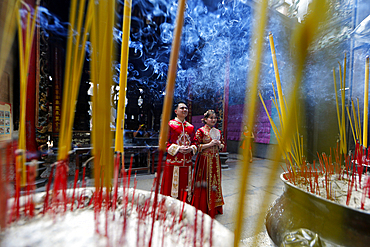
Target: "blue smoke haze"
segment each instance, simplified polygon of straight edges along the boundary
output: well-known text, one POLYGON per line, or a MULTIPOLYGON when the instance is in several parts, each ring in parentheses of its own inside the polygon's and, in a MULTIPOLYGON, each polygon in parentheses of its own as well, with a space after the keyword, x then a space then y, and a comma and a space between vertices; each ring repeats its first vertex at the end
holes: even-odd
MULTIPOLYGON (((188 0, 186 9, 176 82, 175 99, 191 99, 194 104, 212 101, 218 93, 222 93, 227 75, 230 82, 230 105, 243 104, 249 87, 247 80, 250 67, 254 62, 253 55, 254 51, 250 50, 254 19, 254 1, 210 1, 188 0), (228 76, 226 67, 230 67, 228 76)), ((343 65, 344 52, 347 52, 347 73, 346 80, 349 86, 347 100, 358 97, 362 100, 364 69, 364 60, 369 51, 369 33, 366 27, 370 21, 365 21, 370 11, 365 0, 343 0, 335 2, 332 6, 333 14, 330 20, 330 28, 325 30, 312 49, 305 67, 304 80, 302 86, 303 98, 308 109, 314 109, 326 106, 332 106, 334 101, 334 92, 332 70, 333 66, 337 74, 337 82, 339 83, 338 61, 343 65), (359 26, 356 33, 354 29, 365 19, 362 30, 359 26), (357 15, 355 21, 353 15, 357 15)), ((177 8, 177 0, 133 0, 130 46, 130 57, 128 71, 128 81, 133 83, 127 89, 134 91, 142 89, 152 95, 153 102, 162 102, 164 94, 177 8)), ((262 68, 259 79, 259 88, 265 100, 273 96, 271 83, 275 83, 275 76, 267 33, 272 32, 274 38, 276 53, 282 86, 285 95, 289 95, 289 91, 294 80, 294 63, 291 59, 290 37, 297 21, 270 10, 265 35, 262 68)), ((44 8, 40 8, 41 14, 40 25, 55 34, 66 36, 68 24, 60 21, 44 8)), ((114 33, 118 48, 121 42, 122 10, 116 12, 119 19, 114 33)), ((120 67, 118 62, 114 66, 116 73, 114 80, 118 83, 120 67)), ((308 118, 317 118, 318 111, 308 111, 308 118)))

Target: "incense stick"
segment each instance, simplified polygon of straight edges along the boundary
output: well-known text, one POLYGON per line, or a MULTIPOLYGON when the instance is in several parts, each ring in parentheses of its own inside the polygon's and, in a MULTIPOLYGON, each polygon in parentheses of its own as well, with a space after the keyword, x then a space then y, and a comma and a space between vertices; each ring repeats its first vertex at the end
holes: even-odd
POLYGON ((276 53, 273 38, 273 36, 271 32, 269 34, 269 40, 270 44, 271 52, 273 63, 276 81, 277 89, 279 98, 279 102, 282 119, 283 124, 282 126, 282 130, 284 127, 284 122, 286 118, 285 110, 284 106, 283 97, 280 79, 278 67, 277 62, 276 53))
POLYGON ((363 145, 366 149, 367 145, 367 141, 368 125, 368 103, 369 85, 369 56, 366 57, 365 66, 365 73, 364 92, 364 100, 363 127, 363 145))
POLYGON ((120 84, 119 97, 117 107, 116 133, 115 140, 115 151, 124 152, 123 146, 123 142, 124 134, 123 136, 124 125, 125 117, 124 119, 125 111, 126 92, 127 82, 127 74, 129 51, 130 25, 131 25, 131 7, 132 3, 131 0, 125 1, 123 18, 122 31, 121 57, 120 64, 121 64, 120 71, 120 81, 119 86, 120 84))
POLYGON ((111 148, 113 135, 110 129, 110 110, 110 105, 111 87, 113 84, 112 68, 113 50, 113 41, 114 11, 115 1, 109 0, 108 1, 98 2, 93 1, 93 6, 91 10, 93 18, 91 29, 91 40, 92 50, 90 67, 91 65, 93 88, 93 119, 92 140, 94 160, 94 169, 95 187, 97 191, 102 189, 103 185, 106 189, 106 192, 110 191, 112 185, 111 180, 113 176, 113 152, 111 148))
POLYGON ((6 9, 5 13, 9 13, 11 14, 6 14, 3 31, 1 37, 2 37, 1 41, 0 52, 0 75, 2 75, 5 68, 5 65, 11 50, 11 48, 15 35, 15 33, 17 29, 17 22, 12 20, 16 19, 14 18, 19 18, 17 15, 17 11, 19 14, 19 1, 5 0, 3 4, 4 7, 6 4, 6 9))
POLYGON ((18 147, 18 151, 16 159, 16 173, 20 173, 18 178, 21 179, 16 182, 18 190, 26 185, 26 169, 25 165, 26 159, 26 123, 25 125, 26 117, 26 98, 27 89, 28 75, 30 60, 30 52, 33 42, 35 26, 37 17, 38 7, 36 7, 31 24, 31 16, 30 7, 26 4, 22 2, 23 5, 28 9, 27 16, 27 21, 25 27, 25 34, 23 34, 22 19, 18 10, 17 12, 18 34, 19 55, 20 65, 20 107, 19 128, 18 147))
POLYGON ((360 140, 361 139, 360 137, 359 130, 359 126, 357 118, 356 107, 354 104, 352 99, 351 98, 352 108, 354 120, 355 129, 356 133, 356 140, 360 140))
POLYGON ((168 124, 170 117, 172 108, 173 98, 175 83, 177 68, 177 64, 179 53, 181 41, 182 28, 184 22, 185 0, 179 0, 178 5, 173 41, 172 43, 170 59, 168 71, 166 87, 165 91, 166 93, 163 106, 160 131, 159 144, 159 156, 157 170, 158 177, 156 183, 154 202, 153 215, 151 234, 149 241, 149 247, 151 247, 152 241, 152 237, 154 226, 154 221, 156 209, 157 199, 158 201, 159 182, 161 173, 162 159, 163 154, 166 150, 166 143, 169 129, 168 124))
MULTIPOLYGON (((324 21, 327 13, 328 5, 326 1, 325 2, 317 0, 311 1, 309 13, 306 17, 304 22, 295 29, 293 34, 291 47, 293 47, 295 54, 296 73, 290 100, 288 105, 293 107, 288 113, 286 124, 282 136, 282 145, 284 146, 291 142, 291 139, 293 135, 293 130, 294 122, 299 120, 294 116, 297 105, 298 89, 302 78, 303 68, 308 51, 308 47, 313 41, 316 33, 317 33, 320 22, 324 21)), ((267 182, 267 188, 271 188, 277 178, 276 177, 277 168, 280 166, 278 161, 282 155, 279 149, 275 149, 273 157, 274 157, 267 182)), ((265 215, 264 213, 267 209, 268 205, 267 204, 271 195, 269 194, 263 197, 263 201, 257 221, 262 223, 265 215)), ((262 224, 259 224, 254 231, 258 232, 262 229, 262 224)), ((257 246, 254 240, 253 246, 257 246)))
MULTIPOLYGON (((259 2, 256 9, 256 23, 252 40, 255 40, 254 45, 255 56, 250 75, 248 80, 251 87, 250 91, 246 90, 246 95, 245 99, 248 99, 248 107, 246 107, 247 102, 246 100, 243 115, 243 124, 247 123, 247 127, 252 131, 252 127, 254 124, 255 111, 257 99, 258 77, 260 70, 263 46, 264 32, 267 21, 267 13, 268 1, 264 0, 259 2)), ((242 170, 241 171, 239 181, 239 186, 240 190, 237 205, 235 217, 234 244, 235 247, 239 246, 239 241, 242 229, 244 212, 245 193, 248 182, 250 167, 248 156, 252 138, 246 138, 246 146, 244 150, 240 150, 243 156, 242 160, 238 162, 242 170)))
POLYGON ((352 132, 353 137, 354 139, 354 143, 356 143, 356 134, 353 127, 351 116, 349 112, 349 110, 348 106, 346 106, 347 114, 349 119, 352 132))

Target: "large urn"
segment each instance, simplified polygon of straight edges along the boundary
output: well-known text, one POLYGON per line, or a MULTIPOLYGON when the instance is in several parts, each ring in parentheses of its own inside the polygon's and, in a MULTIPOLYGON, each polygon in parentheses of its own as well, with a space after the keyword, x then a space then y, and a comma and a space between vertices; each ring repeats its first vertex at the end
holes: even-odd
POLYGON ((303 190, 287 181, 282 173, 280 177, 284 184, 284 193, 273 203, 268 212, 266 218, 266 226, 269 236, 277 246, 352 246, 350 247, 370 246, 370 216, 369 212, 339 204, 303 190))

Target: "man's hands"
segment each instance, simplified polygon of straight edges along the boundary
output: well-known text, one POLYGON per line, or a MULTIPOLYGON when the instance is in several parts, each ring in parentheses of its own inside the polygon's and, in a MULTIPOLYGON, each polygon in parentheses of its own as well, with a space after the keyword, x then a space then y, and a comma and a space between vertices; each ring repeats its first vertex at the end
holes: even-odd
POLYGON ((181 153, 186 154, 192 152, 192 148, 189 146, 180 146, 179 151, 181 153))
MULTIPOLYGON (((212 140, 210 143, 204 144, 203 148, 209 148, 213 146, 217 146, 220 150, 222 148, 222 144, 221 141, 217 140, 212 140)), ((192 148, 189 146, 180 146, 178 152, 185 154, 192 152, 192 148)))

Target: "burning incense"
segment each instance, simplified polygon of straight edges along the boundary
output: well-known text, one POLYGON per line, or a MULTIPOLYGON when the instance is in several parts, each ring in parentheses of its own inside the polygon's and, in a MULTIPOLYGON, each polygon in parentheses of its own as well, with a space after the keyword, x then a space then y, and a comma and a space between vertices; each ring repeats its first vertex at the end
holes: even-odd
POLYGON ((35 8, 32 24, 31 23, 31 11, 30 7, 26 4, 22 2, 28 10, 27 17, 27 21, 25 27, 25 31, 23 34, 22 23, 22 19, 18 10, 17 12, 18 32, 19 53, 20 65, 20 106, 19 129, 18 146, 18 150, 16 158, 16 190, 18 190, 26 185, 26 169, 25 165, 26 159, 26 127, 25 123, 26 119, 26 99, 28 76, 31 52, 31 48, 34 39, 35 27, 37 16, 38 7, 35 8))
MULTIPOLYGON (((118 185, 116 182, 116 178, 118 181, 118 167, 122 156, 122 168, 124 171, 124 149, 123 145, 124 135, 124 125, 125 117, 124 119, 125 111, 126 92, 127 82, 127 73, 129 50, 130 27, 131 21, 131 7, 132 3, 131 0, 125 1, 122 27, 122 36, 120 70, 120 84, 119 97, 117 107, 116 134, 115 132, 115 148, 116 154, 115 167, 117 171, 115 174, 114 194, 114 198, 117 198, 118 185)), ((131 156, 127 190, 130 186, 130 178, 132 162, 132 157, 131 156)), ((112 207, 115 207, 114 203, 112 207)), ((127 204, 127 197, 126 202, 127 204)))
POLYGON ((3 31, 2 35, 0 36, 2 37, 0 47, 0 75, 2 75, 5 67, 6 62, 8 58, 15 35, 15 33, 17 29, 17 22, 13 21, 16 17, 16 13, 19 12, 19 1, 10 0, 6 0, 3 2, 3 6, 6 6, 6 11, 4 12, 6 15, 3 31), (11 14, 6 14, 9 13, 11 14))
POLYGON ((113 83, 112 69, 113 49, 113 41, 114 11, 115 1, 109 0, 107 1, 93 2, 92 13, 93 18, 91 34, 92 56, 91 62, 92 80, 94 84, 93 101, 93 132, 92 137, 94 160, 94 170, 95 186, 98 191, 103 186, 107 187, 107 192, 111 186, 111 179, 113 176, 113 154, 111 147, 113 137, 110 128, 110 110, 110 101, 111 87, 113 83))
MULTIPOLYGON (((243 118, 242 123, 247 123, 247 126, 251 131, 253 126, 256 107, 258 83, 258 77, 260 70, 263 46, 264 32, 267 20, 267 13, 268 1, 264 0, 259 2, 256 9, 256 24, 252 40, 257 40, 254 44, 255 58, 248 80, 252 86, 249 94, 247 89, 246 91, 248 95, 244 98, 248 100, 248 107, 244 107, 243 118)), ((246 186, 248 183, 250 168, 248 154, 249 156, 249 148, 251 145, 251 138, 246 138, 246 148, 242 151, 243 159, 239 163, 240 167, 242 167, 241 175, 239 179, 239 186, 240 190, 237 205, 235 217, 234 246, 236 247, 239 245, 239 241, 242 229, 242 225, 244 213, 244 207, 246 186)), ((246 100, 245 105, 247 104, 246 100)))
POLYGON ((179 0, 178 6, 174 36, 172 45, 169 65, 167 81, 166 86, 166 93, 163 106, 162 114, 162 118, 160 131, 159 146, 159 151, 166 151, 166 144, 168 133, 168 122, 170 118, 172 110, 173 96, 174 92, 176 75, 177 69, 177 64, 179 53, 184 16, 185 6, 185 0, 179 0))
POLYGON ((283 99, 283 97, 281 85, 279 73, 277 61, 275 47, 272 34, 270 31, 269 35, 269 39, 271 51, 272 58, 273 62, 277 88, 279 100, 279 104, 282 118, 282 124, 283 122, 282 128, 284 128, 284 119, 286 119, 285 109, 283 99))
MULTIPOLYGON (((299 132, 298 122, 296 122, 296 127, 297 131, 291 143, 285 146, 281 146, 281 137, 283 134, 286 115, 284 117, 282 111, 289 110, 288 106, 282 93, 279 94, 279 103, 280 107, 278 106, 274 84, 272 83, 274 98, 272 98, 274 105, 277 110, 279 118, 280 126, 280 132, 277 128, 271 117, 269 117, 269 120, 274 132, 277 137, 277 140, 283 155, 285 159, 289 160, 291 166, 298 166, 299 170, 303 162, 303 158, 302 158, 304 154, 303 149, 303 136, 299 132)), ((271 50, 274 63, 275 67, 275 73, 279 73, 278 72, 277 67, 276 55, 273 40, 272 34, 270 32, 269 37, 271 50)), ((279 75, 277 74, 276 77, 278 91, 282 92, 281 88, 280 79, 279 75)), ((261 101, 265 109, 266 114, 269 116, 268 112, 262 97, 259 95, 261 101)), ((297 111, 295 111, 295 118, 298 119, 297 111)))
POLYGON ((82 40, 80 34, 84 17, 83 15, 85 8, 85 0, 80 2, 77 20, 75 14, 77 7, 77 1, 73 0, 71 4, 71 11, 69 31, 69 36, 67 42, 67 51, 65 68, 66 72, 65 73, 63 93, 62 113, 59 137, 58 156, 58 160, 64 160, 66 159, 71 148, 72 132, 72 128, 76 103, 79 89, 80 81, 85 54, 85 49, 88 33, 90 29, 92 14, 91 16, 92 8, 92 3, 90 2, 88 7, 82 40), (74 37, 75 28, 77 31, 76 37, 74 37))
POLYGON ((345 119, 345 79, 346 75, 345 74, 346 60, 346 56, 345 54, 344 63, 343 75, 342 77, 341 71, 341 67, 339 66, 340 77, 341 85, 341 99, 342 105, 341 120, 342 134, 341 141, 343 153, 346 154, 347 152, 346 136, 345 119))
MULTIPOLYGON (((118 192, 119 180, 118 182, 119 173, 120 157, 120 153, 116 153, 116 155, 114 163, 114 177, 113 190, 114 188, 112 203, 112 209, 114 212, 116 205, 118 192)), ((123 165, 124 167, 124 164, 123 165)))
MULTIPOLYGON (((309 7, 311 8, 303 23, 295 29, 292 38, 292 42, 291 46, 294 50, 296 68, 295 79, 290 101, 287 105, 292 106, 288 113, 287 119, 281 137, 282 147, 290 145, 293 135, 293 130, 295 125, 295 121, 298 121, 296 114, 297 109, 298 89, 302 79, 302 72, 304 69, 304 65, 308 51, 309 45, 313 42, 319 26, 325 20, 328 7, 327 1, 313 0, 309 7)), ((268 181, 267 188, 271 188, 275 182, 277 169, 280 166, 278 161, 281 157, 281 149, 276 149, 273 156, 273 163, 270 169, 270 174, 267 180, 268 181)), ((262 206, 260 209, 260 213, 257 220, 258 223, 263 222, 265 216, 264 212, 266 211, 268 206, 267 203, 271 195, 266 195, 263 199, 262 206)), ((262 228, 262 224, 256 225, 255 232, 258 233, 262 228)), ((252 246, 257 246, 254 239, 252 246)), ((256 63, 260 63, 258 59, 256 63)), ((302 150, 300 146, 298 150, 302 150)), ((299 133, 296 137, 299 138, 299 133)), ((303 143, 299 144, 303 146, 303 143)), ((244 191, 240 192, 244 194, 244 191)), ((240 201, 241 204, 244 201, 240 201)))
POLYGON ((341 96, 341 112, 339 111, 339 107, 337 89, 335 74, 335 71, 333 67, 333 71, 334 89, 335 91, 336 105, 338 124, 340 140, 341 140, 340 145, 340 147, 341 153, 346 154, 347 152, 347 147, 345 121, 345 77, 346 77, 345 73, 346 69, 345 70, 346 64, 346 57, 345 55, 344 61, 344 65, 343 76, 342 73, 341 65, 339 64, 340 89, 341 96))
POLYGON ((282 149, 282 152, 285 158, 287 157, 286 154, 285 149, 282 147, 280 139, 281 139, 280 134, 277 127, 276 126, 270 115, 268 111, 265 103, 261 95, 261 93, 258 94, 261 101, 265 110, 267 116, 271 125, 277 140, 278 144, 279 144, 279 148, 282 149))
POLYGON ((335 69, 333 67, 333 75, 334 87, 335 95, 336 105, 337 117, 339 130, 340 134, 339 133, 340 138, 342 137, 342 133, 341 122, 339 107, 337 91, 337 85, 335 73, 335 69))
POLYGON ((272 85, 274 97, 272 100, 276 109, 277 109, 278 114, 280 123, 280 127, 281 126, 283 125, 282 120, 282 116, 280 112, 279 108, 277 104, 277 99, 275 89, 273 82, 272 85))
POLYGON ((153 230, 154 226, 154 222, 156 211, 156 206, 158 198, 159 185, 161 170, 161 165, 163 154, 166 149, 166 143, 169 129, 168 124, 171 115, 175 83, 177 68, 177 64, 179 53, 181 41, 182 30, 184 19, 185 4, 186 0, 180 0, 178 3, 176 22, 173 39, 171 50, 167 81, 166 86, 166 93, 163 106, 162 114, 162 118, 160 130, 159 147, 159 156, 157 170, 158 177, 155 190, 154 201, 153 216, 151 234, 149 241, 149 247, 151 247, 152 243, 153 230))
POLYGON ((79 6, 79 11, 76 18, 77 1, 73 0, 71 3, 70 22, 67 43, 67 51, 65 69, 66 70, 64 78, 63 98, 60 130, 59 135, 58 155, 57 159, 53 193, 53 203, 59 203, 59 193, 63 194, 61 203, 64 207, 64 212, 66 211, 68 203, 66 193, 67 187, 68 168, 69 160, 68 155, 71 149, 72 135, 72 128, 74 119, 74 115, 80 82, 85 54, 85 49, 88 33, 90 29, 92 14, 91 16, 92 6, 91 0, 87 12, 86 19, 83 14, 85 11, 85 4, 86 0, 81 1, 79 6), (80 33, 82 29, 82 25, 85 18, 84 29, 82 40, 80 33), (74 36, 74 30, 78 30, 76 36, 74 36))
POLYGON ((369 85, 369 56, 366 57, 365 68, 365 73, 364 92, 364 104, 363 123, 363 146, 366 147, 367 147, 367 143, 368 125, 368 103, 369 85))
POLYGON ((362 137, 361 139, 362 134, 360 133, 362 133, 361 130, 361 120, 360 111, 359 104, 359 100, 357 97, 357 106, 358 122, 358 126, 359 134, 358 136, 359 138, 361 146, 363 142, 362 141, 362 137))
MULTIPOLYGON (((356 134, 356 140, 357 140, 361 141, 360 133, 359 132, 359 127, 358 120, 360 119, 357 119, 356 107, 353 102, 353 99, 351 99, 352 109, 354 118, 354 122, 356 134)), ((363 142, 359 142, 361 143, 363 142)))
POLYGON ((356 141, 357 137, 353 127, 351 116, 349 111, 349 107, 347 105, 346 108, 347 114, 349 119, 352 132, 353 137, 354 139, 354 143, 356 143, 356 141))
MULTIPOLYGON (((126 88, 127 86, 127 70, 128 66, 129 46, 130 31, 131 17, 131 7, 132 3, 131 0, 125 1, 123 19, 121 54, 121 58, 120 65, 121 63, 120 72, 120 84, 119 97, 117 107, 116 135, 115 138, 115 151, 123 153, 124 151, 123 146, 123 142, 124 134, 123 136, 124 125, 125 117, 124 119, 125 111, 126 88)), ((121 157, 124 158, 124 155, 121 157)))

